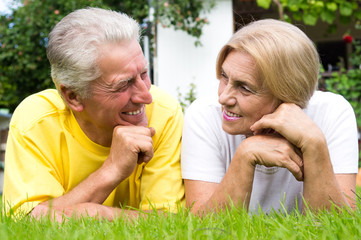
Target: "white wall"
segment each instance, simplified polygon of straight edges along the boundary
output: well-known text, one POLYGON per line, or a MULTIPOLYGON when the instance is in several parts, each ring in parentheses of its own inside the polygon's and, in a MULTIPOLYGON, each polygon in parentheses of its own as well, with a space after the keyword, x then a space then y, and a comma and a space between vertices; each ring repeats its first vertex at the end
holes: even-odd
POLYGON ((201 39, 203 46, 194 47, 195 39, 182 31, 176 31, 171 28, 164 28, 159 25, 157 27, 157 57, 154 63, 155 76, 154 79, 155 84, 168 92, 177 98, 177 86, 182 94, 189 92, 189 86, 192 82, 196 84, 197 97, 212 95, 217 95, 218 80, 216 79, 215 66, 217 55, 222 46, 226 43, 233 33, 233 25, 232 4, 232 0, 216 0, 216 6, 206 16, 210 23, 203 28, 203 33, 201 39))

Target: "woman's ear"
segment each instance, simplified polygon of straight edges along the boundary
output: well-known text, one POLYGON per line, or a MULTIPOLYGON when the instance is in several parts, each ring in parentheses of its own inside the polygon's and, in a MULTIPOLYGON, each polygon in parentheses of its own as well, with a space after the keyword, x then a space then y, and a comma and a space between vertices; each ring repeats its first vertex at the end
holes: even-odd
POLYGON ((65 86, 61 84, 60 86, 60 90, 64 100, 67 104, 71 110, 78 112, 79 112, 83 111, 84 107, 82 101, 81 102, 81 97, 72 90, 65 86))

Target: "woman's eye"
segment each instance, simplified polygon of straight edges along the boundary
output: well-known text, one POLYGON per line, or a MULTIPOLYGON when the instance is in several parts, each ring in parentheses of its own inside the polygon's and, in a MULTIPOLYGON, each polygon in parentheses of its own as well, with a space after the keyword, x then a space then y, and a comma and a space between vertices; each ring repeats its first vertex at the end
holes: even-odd
POLYGON ((240 89, 243 91, 250 92, 251 93, 252 92, 248 87, 244 86, 240 86, 240 89))
POLYGON ((220 75, 221 75, 222 78, 228 79, 228 76, 222 71, 220 75))
POLYGON ((228 84, 228 76, 222 71, 220 75, 220 79, 219 80, 225 84, 228 84))
POLYGON ((245 94, 252 94, 256 93, 247 86, 242 84, 234 86, 240 91, 245 94))

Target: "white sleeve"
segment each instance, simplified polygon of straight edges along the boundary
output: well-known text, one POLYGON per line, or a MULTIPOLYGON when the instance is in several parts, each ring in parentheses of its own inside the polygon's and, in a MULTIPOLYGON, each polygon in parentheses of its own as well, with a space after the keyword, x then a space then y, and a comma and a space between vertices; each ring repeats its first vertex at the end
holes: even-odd
POLYGON ((347 100, 340 95, 329 93, 322 93, 325 97, 321 104, 319 104, 317 111, 315 114, 315 119, 324 134, 326 138, 329 150, 330 156, 334 171, 336 174, 349 173, 358 173, 358 161, 359 157, 358 148, 358 133, 355 115, 353 109, 347 100))
POLYGON ((185 116, 183 130, 181 154, 181 166, 183 179, 199 180, 203 181, 220 183, 226 171, 226 166, 224 157, 222 157, 222 139, 219 132, 221 131, 221 120, 215 106, 206 102, 207 101, 195 100, 186 111, 185 116))

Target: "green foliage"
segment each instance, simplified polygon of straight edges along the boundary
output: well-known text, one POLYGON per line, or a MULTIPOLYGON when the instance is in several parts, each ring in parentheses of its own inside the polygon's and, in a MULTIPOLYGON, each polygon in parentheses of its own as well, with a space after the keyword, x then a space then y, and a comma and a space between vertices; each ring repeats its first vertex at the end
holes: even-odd
POLYGON ((76 9, 88 6, 102 6, 101 0, 75 0, 77 1, 61 0, 56 1, 50 0, 44 0, 40 1, 32 0, 26 5, 15 10, 11 16, 0 16, 0 42, 1 46, 0 59, 0 107, 9 108, 11 113, 21 100, 30 94, 53 86, 50 76, 50 69, 46 54, 47 35, 57 22, 67 14, 76 9))
POLYGON ((337 28, 335 23, 337 15, 341 23, 347 24, 354 20, 355 20, 357 26, 360 27, 361 22, 361 9, 359 6, 359 0, 351 0, 347 1, 341 0, 330 0, 326 1, 316 0, 257 0, 258 6, 268 9, 272 6, 272 1, 279 7, 280 18, 289 21, 292 19, 298 21, 302 21, 308 25, 315 25, 319 19, 329 24, 329 32, 337 28))
POLYGON ((354 51, 350 57, 350 61, 351 65, 355 67, 355 68, 347 70, 342 66, 340 72, 336 72, 332 74, 332 77, 325 80, 326 90, 338 93, 345 97, 349 101, 353 108, 355 112, 359 129, 361 129, 361 68, 360 70, 361 64, 361 41, 353 41, 354 51))
POLYGON ((185 112, 185 110, 195 99, 196 101, 196 85, 193 83, 192 82, 189 86, 189 91, 185 94, 184 98, 180 91, 179 87, 177 87, 178 99, 179 102, 182 108, 183 112, 185 112))
MULTIPOLYGON (((100 7, 124 12, 136 19, 141 24, 148 21, 149 13, 149 0, 56 0, 29 0, 25 6, 14 9, 13 15, 7 16, 0 16, 0 108, 6 108, 13 112, 17 105, 26 97, 31 94, 47 88, 54 88, 50 75, 50 67, 46 55, 47 36, 56 23, 69 13, 77 9, 89 6, 94 7, 100 7)), ((202 27, 207 24, 207 20, 199 16, 203 10, 203 1, 199 0, 177 0, 169 1, 161 0, 157 1, 155 0, 151 2, 155 5, 155 16, 163 24, 168 27, 174 25, 175 28, 184 31, 195 37, 198 44, 202 31, 202 27), (169 7, 164 7, 168 4, 169 7)), ((209 10, 212 5, 211 3, 204 8, 209 10)), ((12 0, 15 2, 20 2, 20 0, 12 0)), ((152 34, 151 30, 146 34, 152 34)))
POLYGON ((197 39, 195 43, 196 46, 202 45, 199 39, 202 34, 202 30, 203 26, 209 23, 207 18, 201 17, 201 13, 205 12, 209 12, 215 5, 215 0, 209 0, 208 1, 202 0, 153 0, 153 4, 156 9, 156 13, 158 20, 162 25, 164 27, 172 27, 176 30, 182 30, 186 32, 197 39))
POLYGON ((144 19, 148 17, 149 13, 149 9, 148 0, 103 0, 103 2, 107 4, 112 9, 127 13, 130 16, 135 19, 138 23, 142 23, 144 19))

